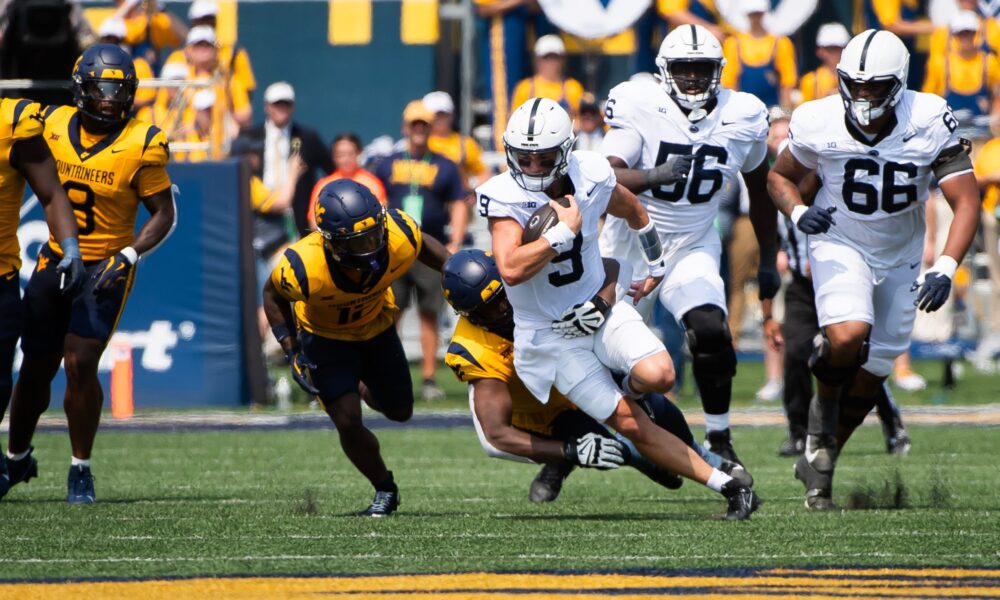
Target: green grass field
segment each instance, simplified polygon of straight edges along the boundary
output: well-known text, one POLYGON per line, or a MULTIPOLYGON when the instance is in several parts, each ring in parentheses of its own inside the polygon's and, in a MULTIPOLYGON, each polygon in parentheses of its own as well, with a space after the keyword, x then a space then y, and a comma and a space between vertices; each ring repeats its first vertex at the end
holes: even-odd
POLYGON ((65 504, 65 480, 69 451, 65 433, 40 433, 35 442, 41 477, 14 489, 0 504, 0 576, 1 580, 214 575, 439 572, 486 570, 621 570, 678 568, 843 565, 917 565, 994 566, 999 562, 1000 502, 993 463, 998 429, 978 427, 913 427, 913 453, 902 459, 885 455, 878 427, 864 427, 843 453, 834 497, 843 504, 851 491, 870 490, 867 499, 885 508, 811 515, 802 505, 802 487, 792 478, 791 461, 774 455, 785 432, 775 427, 737 430, 736 446, 754 474, 765 504, 749 523, 719 521, 725 507, 721 498, 690 482, 677 492, 662 490, 632 470, 574 472, 557 503, 533 506, 525 497, 537 467, 484 458, 471 428, 378 430, 384 453, 402 490, 403 506, 395 518, 369 521, 348 515, 371 501, 371 489, 345 460, 332 430, 198 433, 104 432, 98 437, 94 466, 99 504, 75 508, 65 504), (883 480, 903 482, 903 494, 881 489, 883 480))

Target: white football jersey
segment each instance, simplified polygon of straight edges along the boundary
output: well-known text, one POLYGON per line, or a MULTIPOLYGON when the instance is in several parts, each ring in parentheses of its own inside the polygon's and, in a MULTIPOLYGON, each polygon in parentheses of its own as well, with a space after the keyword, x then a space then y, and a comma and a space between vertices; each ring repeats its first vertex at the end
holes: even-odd
POLYGON ((612 129, 600 147, 603 155, 620 157, 631 168, 648 169, 664 163, 670 155, 695 154, 696 160, 687 180, 650 190, 639 195, 660 235, 684 233, 699 237, 712 225, 718 213, 720 200, 738 189, 737 173, 754 169, 766 155, 766 141, 769 125, 767 110, 763 103, 753 95, 724 89, 718 94, 716 107, 702 120, 692 124, 659 83, 647 80, 624 82, 610 90, 605 117, 612 129))
MULTIPOLYGON (((566 309, 590 299, 598 292, 604 282, 605 274, 598 246, 598 228, 600 219, 606 210, 617 181, 613 170, 607 160, 597 152, 575 151, 570 154, 568 174, 575 188, 575 198, 581 212, 583 223, 571 250, 559 254, 531 279, 518 285, 506 285, 507 295, 513 308, 516 327, 527 330, 550 328, 552 321, 560 319, 566 309)), ((523 227, 538 208, 548 203, 550 199, 544 192, 531 192, 520 187, 508 172, 494 176, 476 189, 481 217, 512 217, 523 227)))
POLYGON ((823 183, 814 203, 821 208, 837 207, 833 216, 836 223, 825 233, 814 237, 840 242, 859 251, 873 268, 889 268, 919 259, 923 248, 925 220, 923 204, 927 198, 932 176, 931 165, 944 150, 959 143, 955 131, 957 123, 945 100, 935 95, 906 90, 895 109, 896 122, 888 133, 882 133, 870 140, 847 120, 842 100, 837 95, 805 103, 793 112, 789 128, 789 150, 801 164, 816 171, 823 183))

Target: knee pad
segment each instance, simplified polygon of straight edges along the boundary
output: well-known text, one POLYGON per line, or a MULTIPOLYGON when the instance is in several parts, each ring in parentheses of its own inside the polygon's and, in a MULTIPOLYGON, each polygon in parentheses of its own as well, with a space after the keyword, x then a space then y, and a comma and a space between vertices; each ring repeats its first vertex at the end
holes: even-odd
POLYGON ((843 394, 840 400, 839 425, 852 431, 861 425, 868 414, 876 404, 877 397, 867 398, 863 398, 847 394, 843 394))
POLYGON ((829 386, 838 387, 849 382, 861 366, 867 359, 870 345, 867 337, 863 342, 854 363, 848 366, 842 367, 834 366, 829 362, 830 344, 825 332, 820 332, 814 339, 814 346, 808 362, 810 370, 817 380, 829 386))
POLYGON ((734 376, 736 372, 736 356, 732 341, 732 337, 724 311, 719 307, 712 305, 704 305, 694 308, 684 315, 685 335, 692 358, 694 368, 708 371, 720 376, 734 376))

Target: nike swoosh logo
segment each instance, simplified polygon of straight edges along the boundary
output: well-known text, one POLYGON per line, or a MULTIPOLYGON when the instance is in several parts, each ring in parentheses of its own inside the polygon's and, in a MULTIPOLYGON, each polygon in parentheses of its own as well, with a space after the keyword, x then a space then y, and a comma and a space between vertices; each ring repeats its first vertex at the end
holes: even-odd
POLYGON ((915 132, 908 135, 904 135, 902 139, 903 143, 907 142, 915 137, 916 137, 917 134, 915 132))
POLYGON ((599 184, 595 184, 587 194, 588 197, 592 197, 597 188, 598 186, 599 188, 599 184))
POLYGON ((804 451, 804 455, 807 461, 810 465, 814 462, 818 455, 819 449, 813 450, 815 451, 810 452, 807 447, 804 451))
POLYGON ((122 149, 114 150, 114 149, 110 151, 113 154, 123 152, 127 149, 122 149))
POLYGON ((920 265, 920 261, 918 261, 916 262, 911 264, 910 267, 911 269, 915 269, 916 268, 920 265))
POLYGON ((720 122, 722 126, 726 126, 731 125, 736 123, 735 121, 727 122, 723 120, 723 121, 720 122))

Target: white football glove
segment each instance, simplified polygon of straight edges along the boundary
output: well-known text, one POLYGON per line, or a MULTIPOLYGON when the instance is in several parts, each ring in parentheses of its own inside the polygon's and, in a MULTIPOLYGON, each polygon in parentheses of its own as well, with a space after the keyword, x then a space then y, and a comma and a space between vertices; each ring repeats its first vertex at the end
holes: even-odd
POLYGON ((564 451, 566 458, 579 466, 602 469, 614 469, 625 463, 628 458, 628 450, 618 440, 593 433, 589 433, 573 441, 567 442, 564 451))
POLYGON ((574 306, 565 311, 560 320, 551 322, 553 330, 565 338, 573 338, 589 336, 597 332, 606 320, 606 314, 610 311, 610 306, 601 296, 596 296, 588 301, 574 306))

